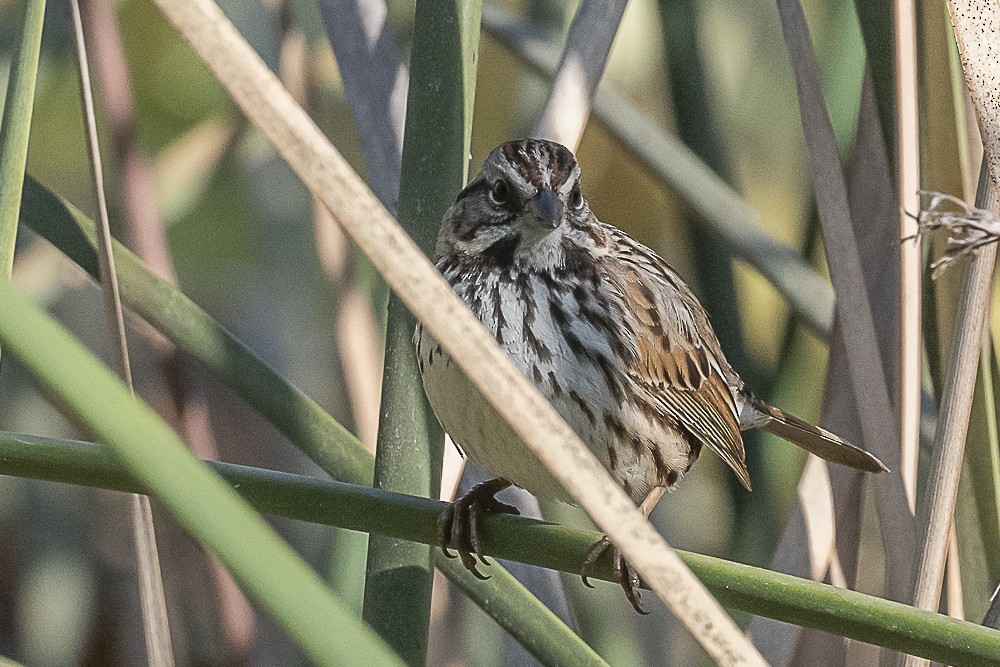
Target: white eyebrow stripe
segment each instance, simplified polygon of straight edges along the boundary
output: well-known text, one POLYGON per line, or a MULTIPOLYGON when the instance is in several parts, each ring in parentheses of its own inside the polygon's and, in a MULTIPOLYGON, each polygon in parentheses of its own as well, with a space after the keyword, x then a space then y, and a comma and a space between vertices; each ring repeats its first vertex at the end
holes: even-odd
POLYGON ((580 168, 578 164, 575 163, 569 175, 563 183, 558 189, 558 193, 565 195, 569 194, 575 186, 579 179, 580 175, 580 168))

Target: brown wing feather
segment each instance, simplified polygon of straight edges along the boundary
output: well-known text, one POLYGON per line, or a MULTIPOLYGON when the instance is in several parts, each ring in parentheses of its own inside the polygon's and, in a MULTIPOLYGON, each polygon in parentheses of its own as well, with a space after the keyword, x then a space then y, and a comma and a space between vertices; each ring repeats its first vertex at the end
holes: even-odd
POLYGON ((706 315, 694 296, 680 278, 659 258, 630 239, 626 239, 613 261, 619 265, 606 276, 622 297, 625 323, 635 339, 636 362, 628 371, 629 378, 647 394, 646 399, 681 430, 715 452, 736 474, 746 488, 751 488, 731 383, 738 381, 723 357, 706 315))

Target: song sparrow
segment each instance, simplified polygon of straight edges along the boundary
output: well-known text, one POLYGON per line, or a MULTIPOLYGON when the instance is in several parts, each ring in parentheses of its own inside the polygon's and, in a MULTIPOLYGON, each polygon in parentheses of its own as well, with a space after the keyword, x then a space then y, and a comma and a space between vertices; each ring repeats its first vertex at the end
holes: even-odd
MULTIPOLYGON (((875 473, 886 469, 878 459, 837 436, 787 414, 752 395, 725 358, 705 311, 685 282, 649 248, 595 217, 580 190, 580 169, 572 153, 562 145, 540 139, 507 142, 492 151, 481 170, 446 213, 437 242, 435 265, 521 370, 548 399, 645 514, 687 472, 705 445, 724 460, 747 489, 751 488, 740 430, 761 427, 829 460, 875 473)), ((457 547, 467 568, 481 578, 473 552, 483 560, 478 540, 482 512, 518 512, 493 495, 514 483, 539 497, 574 501, 419 324, 414 335, 418 362, 429 401, 443 426, 468 457, 499 477, 477 487, 451 504, 440 520, 442 548, 457 547)), ((615 549, 614 567, 630 602, 639 612, 638 577, 615 549)), ((587 555, 586 569, 608 545, 606 538, 587 555)))

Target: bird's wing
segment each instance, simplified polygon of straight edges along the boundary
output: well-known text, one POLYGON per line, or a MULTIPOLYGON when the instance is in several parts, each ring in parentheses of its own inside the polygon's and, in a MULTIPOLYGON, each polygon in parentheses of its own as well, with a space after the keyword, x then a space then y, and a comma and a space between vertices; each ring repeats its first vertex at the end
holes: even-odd
POLYGON ((751 488, 732 385, 740 382, 725 360, 704 310, 688 287, 667 264, 650 250, 625 236, 620 249, 609 261, 617 265, 609 267, 607 279, 623 301, 625 335, 633 339, 635 357, 626 374, 659 412, 686 434, 712 450, 733 470, 746 488, 751 488))

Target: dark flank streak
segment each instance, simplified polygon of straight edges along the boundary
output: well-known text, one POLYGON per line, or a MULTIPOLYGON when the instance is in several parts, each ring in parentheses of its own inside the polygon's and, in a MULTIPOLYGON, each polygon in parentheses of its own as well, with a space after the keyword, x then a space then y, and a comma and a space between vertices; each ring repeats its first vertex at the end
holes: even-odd
POLYGON ((496 324, 496 339, 499 344, 503 345, 503 330, 506 325, 506 319, 503 312, 502 305, 502 300, 499 282, 494 285, 492 293, 493 309, 493 318, 496 324))
POLYGON ((553 371, 550 370, 548 374, 549 382, 552 388, 553 396, 557 397, 561 395, 563 390, 561 385, 555 375, 553 371))
POLYGON ((550 298, 550 313, 554 323, 561 329, 565 330, 568 324, 568 316, 560 302, 554 298, 550 298))
POLYGON ((597 357, 597 362, 604 376, 607 385, 615 401, 621 404, 624 402, 625 392, 623 387, 611 361, 606 357, 601 355, 597 357))
POLYGON ((537 338, 532 329, 526 326, 524 329, 524 335, 527 343, 531 348, 541 362, 547 362, 551 361, 551 351, 537 338))
POLYGON ((568 395, 578 406, 590 422, 593 424, 595 423, 595 417, 589 406, 575 390, 570 390, 568 395))

